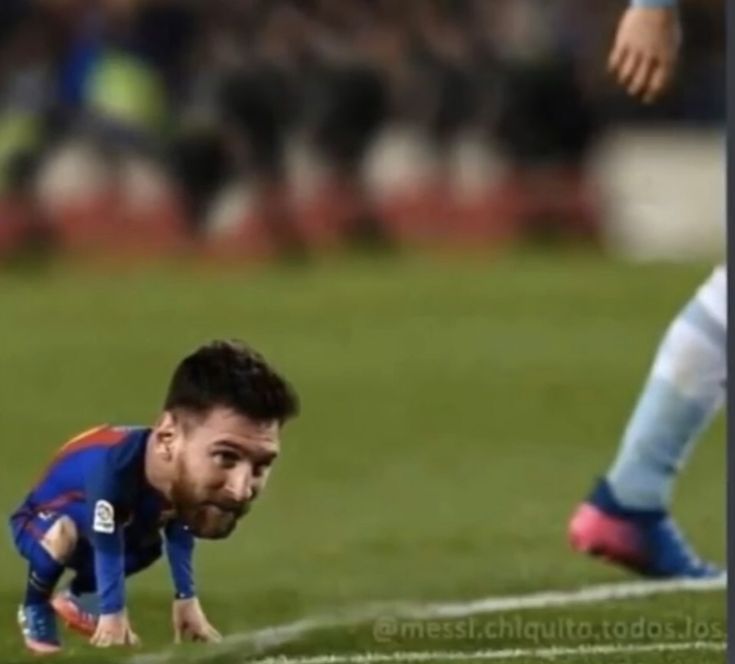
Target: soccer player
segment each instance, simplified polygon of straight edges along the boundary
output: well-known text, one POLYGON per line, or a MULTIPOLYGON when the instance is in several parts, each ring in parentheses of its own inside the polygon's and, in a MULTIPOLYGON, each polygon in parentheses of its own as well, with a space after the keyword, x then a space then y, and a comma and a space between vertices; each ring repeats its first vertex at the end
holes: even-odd
POLYGON ((203 346, 184 359, 175 370, 162 411, 152 428, 101 426, 76 437, 59 450, 43 476, 10 519, 15 545, 29 566, 24 599, 17 614, 26 646, 35 653, 48 654, 60 651, 56 614, 71 628, 91 637, 91 644, 101 647, 138 644, 126 610, 125 578, 146 569, 166 551, 175 590, 173 605, 173 625, 176 640, 218 641, 221 637, 208 621, 198 601, 192 571, 192 557, 196 538, 217 539, 228 537, 262 491, 279 451, 281 427, 298 412, 298 399, 292 387, 261 356, 240 342, 216 341, 203 346), (65 569, 75 573, 68 589, 53 594, 65 569))
MULTIPOLYGON (((711 577, 721 572, 696 556, 669 515, 674 482, 702 430, 724 403, 726 384, 726 269, 718 267, 673 321, 662 340, 643 390, 624 434, 614 463, 573 515, 569 525, 569 540, 576 550, 605 558, 643 575, 658 577, 711 577)), ((680 30, 676 0, 635 0, 623 14, 609 61, 610 69, 630 94, 649 102, 656 100, 672 79, 680 43, 680 30)))

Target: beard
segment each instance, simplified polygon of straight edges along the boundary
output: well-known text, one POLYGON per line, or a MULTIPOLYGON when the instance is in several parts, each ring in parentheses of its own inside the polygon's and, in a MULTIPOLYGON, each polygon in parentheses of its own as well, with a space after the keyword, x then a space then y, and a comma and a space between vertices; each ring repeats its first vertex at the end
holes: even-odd
POLYGON ((250 509, 250 503, 239 503, 228 500, 210 496, 206 490, 198 491, 183 463, 179 469, 179 480, 172 486, 171 502, 177 516, 195 537, 203 539, 222 539, 228 537, 235 529, 239 521, 250 509))
POLYGON ((209 503, 200 503, 198 504, 188 504, 180 507, 174 506, 180 518, 195 537, 214 540, 226 538, 234 531, 243 513, 239 514, 232 510, 223 508, 215 504, 209 503))

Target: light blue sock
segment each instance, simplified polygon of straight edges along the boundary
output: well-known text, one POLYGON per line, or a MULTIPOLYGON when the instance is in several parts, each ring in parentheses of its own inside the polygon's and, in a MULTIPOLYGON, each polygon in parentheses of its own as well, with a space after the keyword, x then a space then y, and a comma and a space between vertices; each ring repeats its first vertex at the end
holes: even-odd
MULTIPOLYGON (((702 294, 712 295, 706 283, 697 295, 673 321, 662 341, 647 381, 626 429, 617 456, 606 477, 617 500, 625 507, 635 509, 669 509, 676 477, 695 445, 701 431, 712 419, 724 402, 726 375, 726 327, 712 312, 702 294)), ((724 290, 722 296, 724 310, 725 294, 724 290)))

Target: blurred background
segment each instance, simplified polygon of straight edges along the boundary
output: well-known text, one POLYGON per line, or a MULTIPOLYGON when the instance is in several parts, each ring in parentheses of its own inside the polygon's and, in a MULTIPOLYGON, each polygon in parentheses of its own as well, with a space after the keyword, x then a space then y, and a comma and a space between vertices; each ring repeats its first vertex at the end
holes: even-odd
POLYGON ((583 243, 635 257, 680 258, 715 255, 722 242, 717 220, 723 219, 724 24, 718 0, 685 0, 681 5, 687 35, 677 85, 663 102, 647 109, 625 98, 605 74, 605 62, 623 2, 614 0, 472 0, 166 0, 6 0, 0 4, 0 257, 38 247, 99 255, 203 254, 243 261, 281 256, 303 257, 352 246, 507 247, 530 241, 583 243))

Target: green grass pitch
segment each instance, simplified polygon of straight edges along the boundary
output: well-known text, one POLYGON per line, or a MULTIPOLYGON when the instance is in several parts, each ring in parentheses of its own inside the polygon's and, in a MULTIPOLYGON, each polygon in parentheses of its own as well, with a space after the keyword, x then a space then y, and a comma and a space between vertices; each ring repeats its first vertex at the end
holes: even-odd
MULTIPOLYGON (((262 502, 228 542, 201 545, 195 560, 200 596, 214 624, 228 635, 382 601, 458 602, 632 580, 622 572, 569 553, 564 535, 568 514, 609 460, 664 327, 709 271, 706 265, 631 265, 588 256, 523 256, 499 260, 357 259, 301 270, 210 271, 175 267, 148 269, 107 276, 55 266, 47 275, 0 275, 0 348, 3 460, 0 466, 0 503, 6 515, 20 500, 56 446, 75 433, 99 422, 147 423, 156 415, 171 369, 183 353, 210 337, 238 336, 258 347, 290 376, 303 395, 303 416, 284 433, 284 453, 262 502)), ((529 650, 501 662, 542 662, 540 648, 587 644, 624 646, 724 639, 725 593, 683 593, 472 617, 476 628, 503 619, 525 627, 493 637, 468 636, 469 619, 414 626, 403 635, 377 639, 372 623, 324 626, 259 654, 297 657, 364 652, 385 653, 401 663, 400 652, 529 650), (582 634, 569 634, 570 625, 586 625, 582 634)), ((720 562, 724 557, 725 448, 720 420, 702 442, 677 488, 676 514, 701 553, 720 562)), ((144 642, 140 655, 168 648, 170 587, 164 563, 131 581, 129 605, 133 623, 144 642)), ((2 664, 36 661, 23 654, 14 619, 25 573, 6 533, 0 552, 0 658, 2 664)), ((627 653, 622 650, 604 655, 557 655, 557 662, 625 662, 698 664, 724 661, 724 652, 679 650, 627 653)), ((129 661, 130 653, 94 651, 73 635, 64 634, 66 651, 57 661, 101 664, 129 661)), ((244 661, 253 652, 243 645, 224 652, 186 645, 173 658, 227 664, 244 661)))

